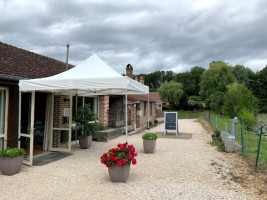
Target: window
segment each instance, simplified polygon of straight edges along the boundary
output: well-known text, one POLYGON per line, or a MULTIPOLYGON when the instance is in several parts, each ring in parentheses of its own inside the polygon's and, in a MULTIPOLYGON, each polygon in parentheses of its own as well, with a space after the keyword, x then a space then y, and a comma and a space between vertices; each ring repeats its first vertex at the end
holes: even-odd
MULTIPOLYGON (((96 115, 97 117, 98 115, 98 98, 96 97, 77 97, 77 108, 78 108, 84 104, 90 104, 91 109, 96 115)), ((73 116, 77 115, 76 114, 76 96, 73 96, 73 116)))

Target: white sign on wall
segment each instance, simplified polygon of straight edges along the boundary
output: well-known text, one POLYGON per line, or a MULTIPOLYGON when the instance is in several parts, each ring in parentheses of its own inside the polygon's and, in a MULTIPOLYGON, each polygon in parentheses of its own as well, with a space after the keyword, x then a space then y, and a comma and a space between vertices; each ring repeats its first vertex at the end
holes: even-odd
POLYGON ((70 108, 64 108, 64 117, 69 117, 70 113, 70 108))

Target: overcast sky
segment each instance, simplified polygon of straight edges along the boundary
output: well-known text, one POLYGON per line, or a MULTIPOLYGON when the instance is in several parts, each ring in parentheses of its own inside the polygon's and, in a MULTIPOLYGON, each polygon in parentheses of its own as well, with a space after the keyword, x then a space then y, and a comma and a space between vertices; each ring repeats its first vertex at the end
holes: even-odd
POLYGON ((127 64, 131 63, 134 68, 134 74, 153 72, 157 70, 172 70, 176 72, 188 71, 195 65, 207 68, 210 62, 220 60, 225 61, 232 65, 241 64, 256 71, 265 67, 267 63, 267 0, 261 0, 204 0, 200 1, 194 0, 165 0, 118 0, 64 0, 22 1, 0 0, 0 41, 21 48, 63 61, 66 61, 66 43, 70 43, 69 63, 78 64, 94 53, 98 54, 102 59, 120 73, 124 73, 127 64))

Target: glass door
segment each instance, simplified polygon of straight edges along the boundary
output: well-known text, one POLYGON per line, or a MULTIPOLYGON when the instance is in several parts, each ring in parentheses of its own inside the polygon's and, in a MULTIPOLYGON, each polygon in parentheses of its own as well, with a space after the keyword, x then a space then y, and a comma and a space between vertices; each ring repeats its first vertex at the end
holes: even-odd
POLYGON ((24 161, 22 161, 26 164, 31 165, 33 164, 33 152, 34 132, 34 119, 35 99, 35 92, 30 92, 24 93, 20 93, 20 121, 21 122, 20 127, 20 148, 22 148, 26 150, 26 154, 24 157, 24 161))
POLYGON ((8 105, 8 88, 0 87, 0 150, 2 150, 6 148, 7 146, 7 129, 8 105))
POLYGON ((72 96, 67 94, 53 94, 52 97, 52 106, 51 119, 52 119, 50 135, 49 142, 49 150, 54 151, 70 152, 71 150, 71 134, 72 112, 72 96))

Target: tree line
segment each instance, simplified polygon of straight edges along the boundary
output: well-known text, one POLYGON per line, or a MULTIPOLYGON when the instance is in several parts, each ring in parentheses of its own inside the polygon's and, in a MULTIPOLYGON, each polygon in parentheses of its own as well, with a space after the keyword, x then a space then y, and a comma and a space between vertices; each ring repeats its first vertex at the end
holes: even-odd
POLYGON ((248 118, 247 121, 252 124, 255 122, 255 117, 258 112, 267 112, 267 66, 260 71, 254 72, 249 68, 241 65, 232 66, 225 62, 221 61, 214 61, 209 64, 209 68, 205 69, 198 66, 192 67, 190 71, 176 74, 171 71, 158 71, 147 74, 141 74, 144 78, 145 84, 149 86, 151 91, 158 91, 162 99, 167 99, 169 102, 172 109, 182 109, 187 110, 190 106, 187 100, 201 101, 205 103, 205 108, 213 110, 218 113, 222 114, 226 114, 232 117, 237 116, 244 118, 248 118))

